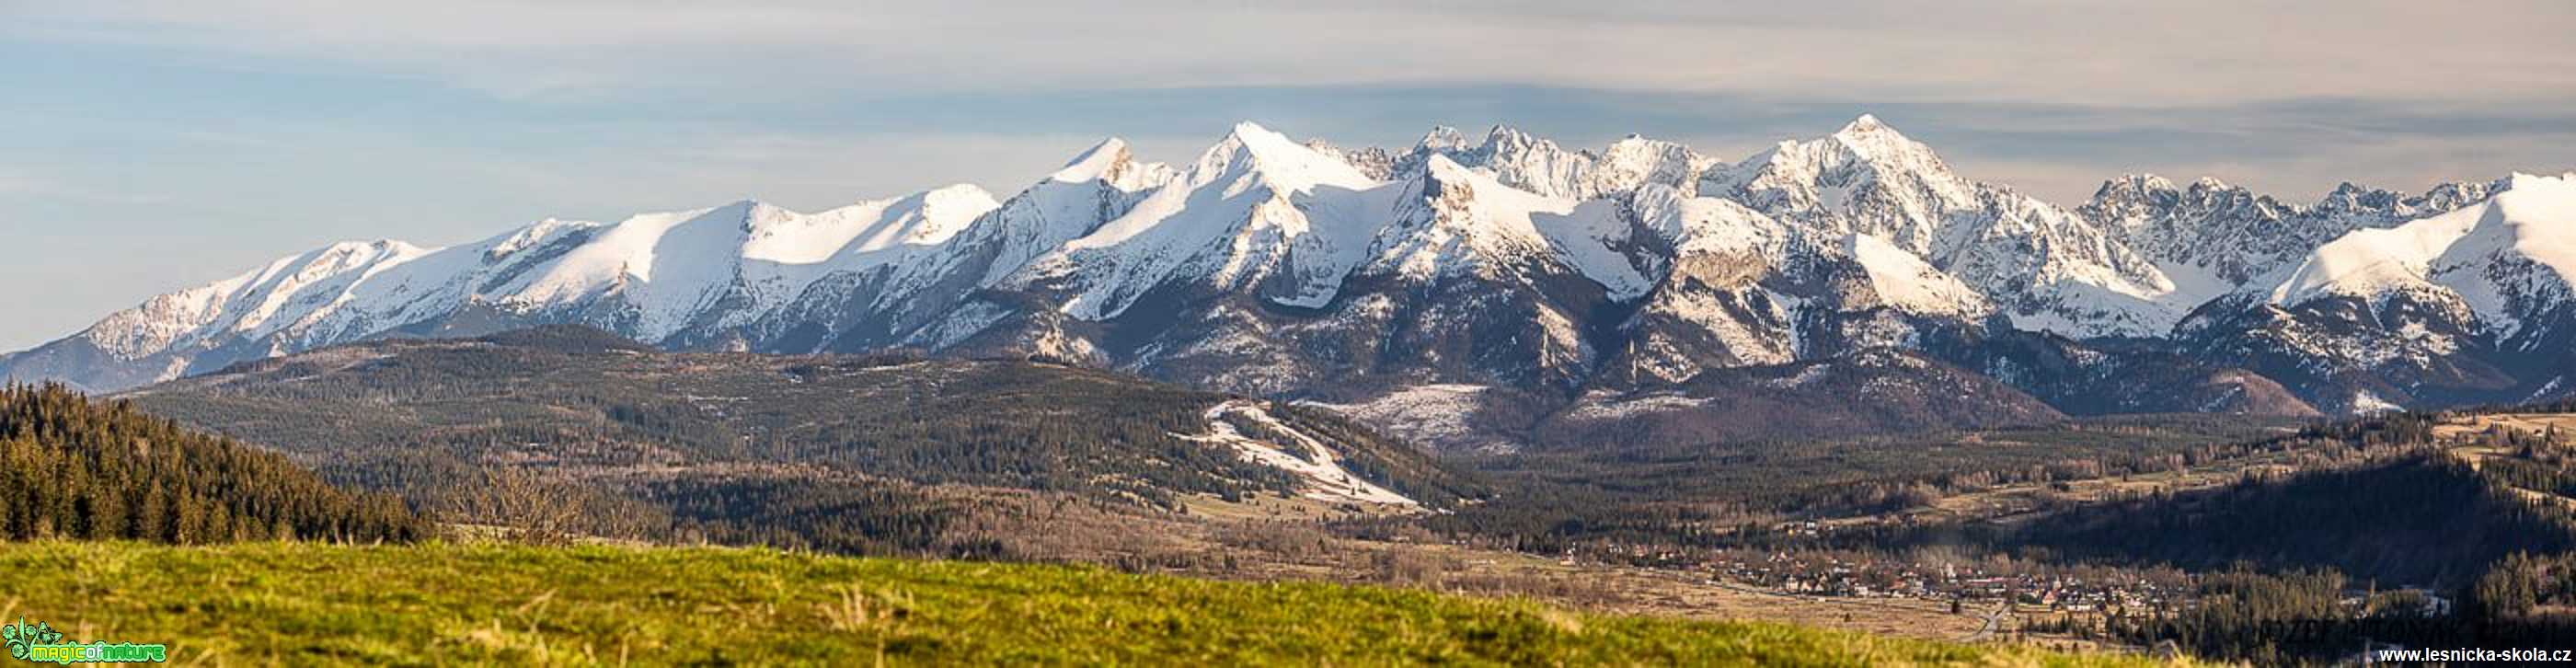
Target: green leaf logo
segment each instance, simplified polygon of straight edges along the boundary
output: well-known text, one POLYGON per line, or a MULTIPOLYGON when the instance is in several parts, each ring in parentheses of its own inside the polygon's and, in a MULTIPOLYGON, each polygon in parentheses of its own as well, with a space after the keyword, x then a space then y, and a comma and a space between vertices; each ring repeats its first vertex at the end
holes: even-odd
POLYGON ((62 639, 62 634, 52 629, 46 623, 38 622, 31 624, 22 617, 18 622, 0 627, 0 640, 5 640, 11 656, 16 659, 30 660, 33 645, 58 643, 62 639))

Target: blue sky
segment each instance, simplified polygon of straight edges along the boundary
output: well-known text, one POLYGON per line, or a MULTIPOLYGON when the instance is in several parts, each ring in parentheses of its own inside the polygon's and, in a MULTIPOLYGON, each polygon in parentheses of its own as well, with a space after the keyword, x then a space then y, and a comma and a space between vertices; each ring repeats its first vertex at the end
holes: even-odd
POLYGON ((1819 135, 1867 112, 1936 147, 1961 171, 2072 205, 2106 178, 2128 172, 2217 177, 2303 201, 2345 180, 2412 191, 2440 182, 2576 166, 2576 3, 1984 2, 1647 3, 1383 2, 715 3, 477 0, 354 9, 324 1, 0 3, 0 202, 0 280, 17 287, 0 298, 0 350, 20 349, 73 331, 153 294, 208 282, 331 240, 393 238, 434 245, 462 242, 547 216, 613 220, 638 211, 690 208, 754 197, 808 210, 968 181, 1006 196, 1105 135, 1128 137, 1148 159, 1183 160, 1241 119, 1346 145, 1406 145, 1432 125, 1513 125, 1577 146, 1597 146, 1630 132, 1683 141, 1730 160, 1785 138, 1819 135))

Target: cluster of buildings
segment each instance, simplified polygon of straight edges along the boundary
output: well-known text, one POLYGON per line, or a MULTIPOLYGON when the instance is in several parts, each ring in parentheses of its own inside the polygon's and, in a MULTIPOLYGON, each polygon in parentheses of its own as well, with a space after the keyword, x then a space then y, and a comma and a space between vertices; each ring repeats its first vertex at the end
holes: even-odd
POLYGON ((2002 601, 2066 612, 2117 612, 2136 614, 2173 609, 2189 597, 2189 583, 2160 583, 2144 578, 2087 578, 2066 574, 2026 572, 1992 572, 1975 565, 1946 564, 1933 566, 1898 560, 1875 560, 1829 554, 1777 553, 1721 556, 1708 565, 1720 579, 1785 592, 1822 597, 1897 598, 1972 601, 2002 601))

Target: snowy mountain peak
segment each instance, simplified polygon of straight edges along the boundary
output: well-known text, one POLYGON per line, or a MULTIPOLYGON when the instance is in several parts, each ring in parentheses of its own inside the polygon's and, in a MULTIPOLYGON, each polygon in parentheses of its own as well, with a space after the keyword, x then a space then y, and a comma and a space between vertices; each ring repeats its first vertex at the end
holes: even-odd
POLYGON ((1323 153, 1250 121, 1236 124, 1230 133, 1202 154, 1187 179, 1196 184, 1254 176, 1285 192, 1307 192, 1322 184, 1357 190, 1378 183, 1346 161, 1323 153))
POLYGON ((1651 184, 1677 188, 1685 194, 1695 194, 1700 174, 1716 163, 1679 143, 1650 139, 1637 134, 1631 134, 1611 144, 1598 158, 1588 176, 1593 191, 1598 195, 1633 191, 1643 185, 1651 184))
POLYGON ((2506 188, 2484 202, 2390 228, 2358 230, 2314 250, 2288 278, 2270 290, 2270 303, 2289 307, 2325 297, 2357 297, 2375 305, 2398 293, 2464 310, 2450 317, 2454 321, 2474 320, 2506 338, 2516 334, 2525 321, 2568 302, 2570 281, 2576 278, 2576 198, 2576 179, 2517 174, 2505 180, 2506 188))
POLYGON ((1506 125, 1494 125, 1481 142, 1470 146, 1450 135, 1441 137, 1442 129, 1390 165, 1390 172, 1396 179, 1423 170, 1427 156, 1445 156, 1464 167, 1489 176, 1510 187, 1550 197, 1577 199, 1605 198, 1625 193, 1654 174, 1668 185, 1684 185, 1695 178, 1699 167, 1706 163, 1678 145, 1639 138, 1613 147, 1628 152, 1620 164, 1605 164, 1605 157, 1585 151, 1569 151, 1555 142, 1506 125))
POLYGON ((1775 217, 1809 221, 1835 233, 1859 231, 1878 235, 1919 254, 1930 254, 1935 241, 1934 228, 1943 226, 1943 210, 1981 207, 1976 185, 1954 174, 1928 147, 1913 141, 1866 114, 1832 135, 1812 140, 1786 141, 1737 163, 1708 170, 1699 182, 1699 192, 1735 199, 1775 217))
POLYGON ((1415 146, 1418 151, 1449 151, 1460 150, 1468 147, 1467 140, 1457 128, 1444 126, 1435 126, 1418 141, 1415 146))
POLYGON ((999 208, 1000 204, 990 193, 973 184, 954 184, 896 200, 888 211, 896 216, 881 238, 887 241, 923 245, 940 243, 962 231, 982 215, 999 208))
POLYGON ((2129 248, 2164 267, 2178 282, 2201 285, 2193 294, 2215 294, 2243 288, 2265 288, 2317 247, 2357 230, 2377 229, 2473 204, 2496 187, 2486 184, 2444 184, 2416 197, 2343 183, 2311 205, 2299 206, 2208 176, 2179 188, 2159 177, 2129 176, 2107 182, 2078 212, 2117 235, 2129 248))
POLYGON ((2373 212, 2398 210, 2405 207, 2403 195, 2387 190, 2368 188, 2347 181, 2341 183, 2310 208, 2315 210, 2343 215, 2362 215, 2373 212))
MULTIPOLYGON (((1001 206, 984 189, 961 183, 898 198, 869 201, 807 215, 771 205, 753 202, 740 203, 747 236, 739 242, 741 258, 792 264, 809 264, 830 261, 838 257, 875 253, 903 246, 939 245, 966 228, 980 216, 1001 206)), ((732 215, 729 207, 709 216, 732 215)))
POLYGON ((2169 179, 2153 174, 2126 174, 2119 177, 2105 181, 2092 196, 2093 201, 2140 201, 2148 198, 2169 197, 2178 189, 2169 179))
POLYGON ((1110 137, 1080 154, 1047 178, 1054 181, 1073 183, 1097 180, 1106 173, 1132 160, 1128 145, 1122 138, 1110 137))
POLYGON ((2278 207, 2277 202, 2211 177, 2200 177, 2185 186, 2155 174, 2131 174, 2107 181, 2099 188, 2085 206, 2126 211, 2153 208, 2168 208, 2186 205, 2201 208, 2239 207, 2252 205, 2278 207))
POLYGON ((1238 125, 1168 183, 1142 198, 1129 210, 1082 237, 1070 240, 1007 281, 1014 285, 1055 285, 1072 293, 1057 312, 1084 320, 1115 318, 1149 292, 1169 285, 1195 290, 1232 291, 1249 287, 1275 302, 1302 306, 1329 301, 1365 243, 1366 235, 1351 228, 1385 222, 1381 184, 1346 160, 1247 121, 1238 125))
POLYGON ((744 199, 720 208, 706 215, 717 216, 739 217, 745 230, 750 231, 781 224, 802 217, 797 213, 780 206, 754 199, 744 199))
POLYGON ((1975 182, 1956 174, 1927 146, 1906 137, 1868 115, 1831 135, 1817 140, 1785 142, 1734 165, 1711 169, 1699 180, 1700 193, 1734 199, 1785 222, 1800 223, 1832 235, 1862 233, 1885 240, 1978 289, 2014 313, 2018 324, 2072 336, 2154 335, 2189 308, 2168 278, 2087 220, 2071 212, 2002 187, 1975 182))
POLYGON ((1624 150, 1633 151, 1660 151, 1674 149, 1689 150, 1687 146, 1675 142, 1653 139, 1638 133, 1629 133, 1611 143, 1609 150, 1604 152, 1604 155, 1624 150))
MULTIPOLYGON (((2576 236, 2576 226, 2566 221, 2576 220, 2576 171, 2557 176, 2544 176, 2517 172, 2508 179, 2508 187, 2490 200, 2504 218, 2519 226, 2530 226, 2546 229, 2548 234, 2576 236)), ((2553 252, 2559 251, 2576 252, 2576 247, 2546 249, 2553 252)))
POLYGON ((1703 187, 1718 192, 1741 191, 1771 191, 1772 195, 1751 194, 1746 200, 1760 208, 1788 205, 1839 210, 1848 208, 1845 190, 1873 182, 1915 190, 1948 203, 1964 204, 1975 198, 1967 182, 1949 170, 1931 148, 1909 138, 1870 115, 1864 115, 1831 135, 1811 140, 1788 140, 1735 164, 1712 170, 1705 176, 1703 187), (1787 196, 1787 201, 1773 201, 1779 196, 1787 196))
POLYGON ((1512 126, 1500 123, 1490 126, 1483 141, 1485 145, 1506 144, 1535 144, 1546 140, 1512 126))
POLYGON ((1477 174, 1444 154, 1432 154, 1425 159, 1425 172, 1432 181, 1458 181, 1477 178, 1477 174))
POLYGON ((989 210, 997 204, 991 193, 976 185, 960 183, 935 188, 916 195, 931 207, 952 206, 989 210))
MULTIPOLYGON (((1543 197, 1510 187, 1488 174, 1481 173, 1442 154, 1432 154, 1426 158, 1419 178, 1419 201, 1404 204, 1418 204, 1431 212, 1427 225, 1432 228, 1452 228, 1470 235, 1491 231, 1485 228, 1490 224, 1481 213, 1498 205, 1504 208, 1525 209, 1534 206, 1547 207, 1543 197)), ((1388 234, 1412 234, 1413 231, 1398 227, 1389 229, 1388 234)), ((1534 233, 1522 235, 1527 238, 1537 238, 1534 233)), ((1570 202, 1559 206, 1570 207, 1570 202)))
POLYGON ((1901 170, 1924 172, 1948 172, 1947 168, 1928 146, 1906 136, 1871 115, 1864 114, 1830 136, 1832 140, 1866 160, 1901 170))
POLYGON ((1854 135, 1893 130, 1872 114, 1862 113, 1835 134, 1842 135, 1854 135))
POLYGON ((1626 236, 1626 223, 1607 202, 1579 202, 1514 188, 1489 174, 1462 164, 1440 153, 1425 157, 1417 199, 1398 205, 1396 224, 1380 231, 1372 246, 1379 249, 1371 266, 1415 280, 1473 274, 1489 279, 1518 274, 1539 266, 1563 267, 1598 284, 1619 300, 1642 294, 1649 285, 1626 258, 1606 245, 1626 236))

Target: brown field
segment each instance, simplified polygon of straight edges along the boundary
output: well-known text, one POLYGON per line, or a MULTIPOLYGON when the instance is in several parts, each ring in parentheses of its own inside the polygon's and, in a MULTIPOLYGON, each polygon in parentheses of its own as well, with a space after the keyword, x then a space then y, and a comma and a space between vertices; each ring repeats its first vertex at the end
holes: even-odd
POLYGON ((2549 433, 2553 428, 2559 433, 2568 437, 2576 437, 2576 414, 2562 413, 2510 413, 2464 416, 2455 417, 2435 427, 2435 437, 2445 439, 2463 439, 2482 433, 2499 426, 2508 429, 2536 435, 2549 433))
MULTIPOLYGON (((1311 524, 1315 519, 1381 511, 1262 494, 1237 503, 1202 496, 1187 503, 1189 519, 1154 520, 1119 533, 1132 538, 1115 546, 1064 546, 1067 557, 1143 566, 1140 570, 1237 580, 1312 580, 1393 585, 1480 596, 1527 597, 1599 612, 1665 615, 1700 619, 1777 621, 1913 638, 1980 641, 2009 641, 2021 617, 1980 606, 1952 615, 1945 602, 1903 598, 1848 598, 1799 595, 1714 580, 1706 573, 1624 566, 1438 543, 1427 535, 1388 541, 1359 540, 1332 536, 1311 524)), ((2068 638, 2032 636, 2031 641, 2054 647, 2082 647, 2068 638)), ((1093 529, 1063 535, 1100 535, 1093 529)))
POLYGON ((1131 570, 1234 580, 1305 580, 1389 585, 1480 596, 1526 597, 1598 612, 1649 614, 1701 619, 1777 621, 1925 639, 2009 641, 2019 617, 2000 614, 1991 632, 1983 633, 1991 609, 1979 607, 1954 616, 1944 602, 1899 598, 1842 598, 1799 595, 1713 580, 1707 573, 1616 565, 1441 543, 1427 534, 1380 541, 1337 537, 1318 527, 1317 520, 1387 511, 1260 494, 1236 503, 1202 495, 1189 501, 1183 514, 1138 514, 1080 502, 1020 504, 1017 511, 979 518, 979 534, 1008 537, 1014 553, 1045 561, 1083 561, 1113 564, 1131 570))
MULTIPOLYGON (((2436 438, 2461 445, 2445 449, 2446 453, 2467 463, 2474 469, 2482 467, 2487 460, 2498 457, 2510 457, 2514 454, 2496 446, 2470 443, 2478 436, 2500 428, 2527 435, 2536 436, 2556 433, 2563 442, 2576 438, 2576 414, 2559 413, 2494 414, 2457 417, 2435 427, 2436 438)), ((2576 510, 2576 499, 2545 491, 2515 488, 2514 492, 2532 503, 2556 505, 2569 510, 2576 510)))

